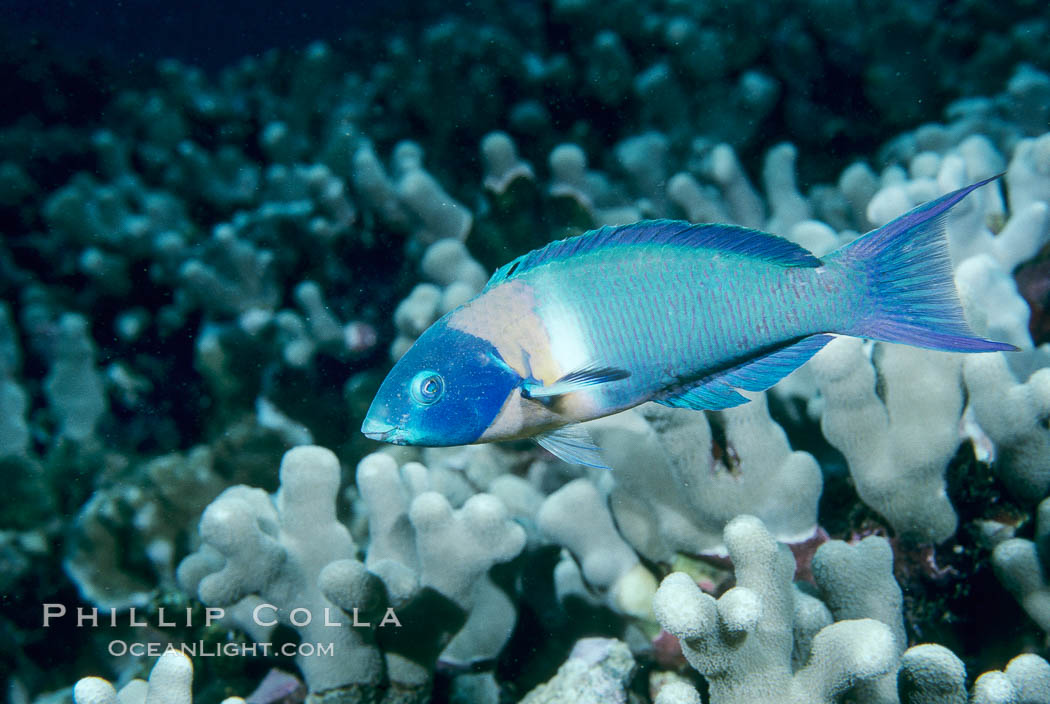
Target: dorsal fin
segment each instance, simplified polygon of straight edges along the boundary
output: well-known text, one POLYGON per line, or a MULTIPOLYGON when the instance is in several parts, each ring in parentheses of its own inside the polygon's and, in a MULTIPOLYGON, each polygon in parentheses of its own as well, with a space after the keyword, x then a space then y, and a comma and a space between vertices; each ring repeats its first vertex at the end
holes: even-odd
POLYGON ((608 226, 574 237, 554 242, 514 259, 496 271, 486 286, 490 287, 548 263, 607 248, 634 245, 671 246, 702 248, 734 253, 786 266, 817 267, 822 265, 822 261, 805 249, 790 241, 762 231, 726 224, 694 224, 683 221, 653 220, 621 226, 608 226))

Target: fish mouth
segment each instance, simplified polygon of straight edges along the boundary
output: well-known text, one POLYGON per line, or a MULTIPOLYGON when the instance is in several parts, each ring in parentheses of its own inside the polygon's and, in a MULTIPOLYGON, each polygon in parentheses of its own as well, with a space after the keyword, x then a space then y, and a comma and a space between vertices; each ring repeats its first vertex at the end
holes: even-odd
POLYGON ((374 419, 366 418, 362 426, 361 431, 366 437, 373 440, 395 444, 401 444, 403 437, 403 432, 395 426, 374 419))

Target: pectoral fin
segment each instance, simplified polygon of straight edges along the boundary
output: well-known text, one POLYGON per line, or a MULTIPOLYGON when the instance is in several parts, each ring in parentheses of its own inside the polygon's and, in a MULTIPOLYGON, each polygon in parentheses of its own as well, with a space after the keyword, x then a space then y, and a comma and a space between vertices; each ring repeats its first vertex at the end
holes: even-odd
POLYGON ((564 461, 571 464, 578 464, 603 469, 610 469, 602 458, 599 450, 586 431, 581 426, 574 424, 561 427, 547 432, 534 437, 537 443, 552 454, 564 461))
POLYGON ((524 384, 522 390, 522 396, 539 400, 549 399, 553 397, 581 390, 591 386, 624 379, 630 376, 630 372, 617 368, 591 365, 565 375, 550 385, 544 385, 533 379, 527 380, 524 384))

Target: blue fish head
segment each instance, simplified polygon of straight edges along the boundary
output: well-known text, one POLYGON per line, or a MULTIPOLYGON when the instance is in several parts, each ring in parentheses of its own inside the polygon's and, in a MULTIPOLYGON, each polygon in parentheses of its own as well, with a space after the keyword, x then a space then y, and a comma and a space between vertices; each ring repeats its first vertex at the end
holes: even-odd
POLYGON ((429 327, 387 375, 371 405, 362 426, 362 433, 372 439, 400 445, 451 446, 475 443, 496 418, 507 399, 521 384, 522 378, 505 364, 492 344, 486 340, 447 326, 447 316, 429 327))

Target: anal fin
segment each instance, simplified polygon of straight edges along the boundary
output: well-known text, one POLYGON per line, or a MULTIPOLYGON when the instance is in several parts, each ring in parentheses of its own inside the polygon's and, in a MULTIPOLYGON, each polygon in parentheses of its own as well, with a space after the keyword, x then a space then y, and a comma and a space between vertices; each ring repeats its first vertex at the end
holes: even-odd
POLYGON ((703 378, 693 385, 657 402, 667 406, 697 410, 721 410, 744 404, 749 400, 734 389, 741 389, 753 392, 763 391, 771 387, 808 361, 834 337, 827 334, 815 334, 776 349, 766 354, 747 360, 703 378))
POLYGON ((586 431, 576 423, 551 430, 534 437, 537 443, 553 455, 570 464, 578 464, 603 469, 610 469, 602 458, 599 450, 586 431))
POLYGON ((763 356, 755 358, 719 373, 717 377, 730 386, 754 392, 764 391, 777 383, 789 374, 807 362, 829 342, 835 337, 831 334, 816 334, 804 338, 794 343, 779 348, 763 356))
POLYGON ((686 408, 694 410, 721 410, 741 405, 748 402, 748 399, 720 380, 708 377, 699 383, 685 390, 663 399, 656 399, 656 403, 675 408, 686 408))

